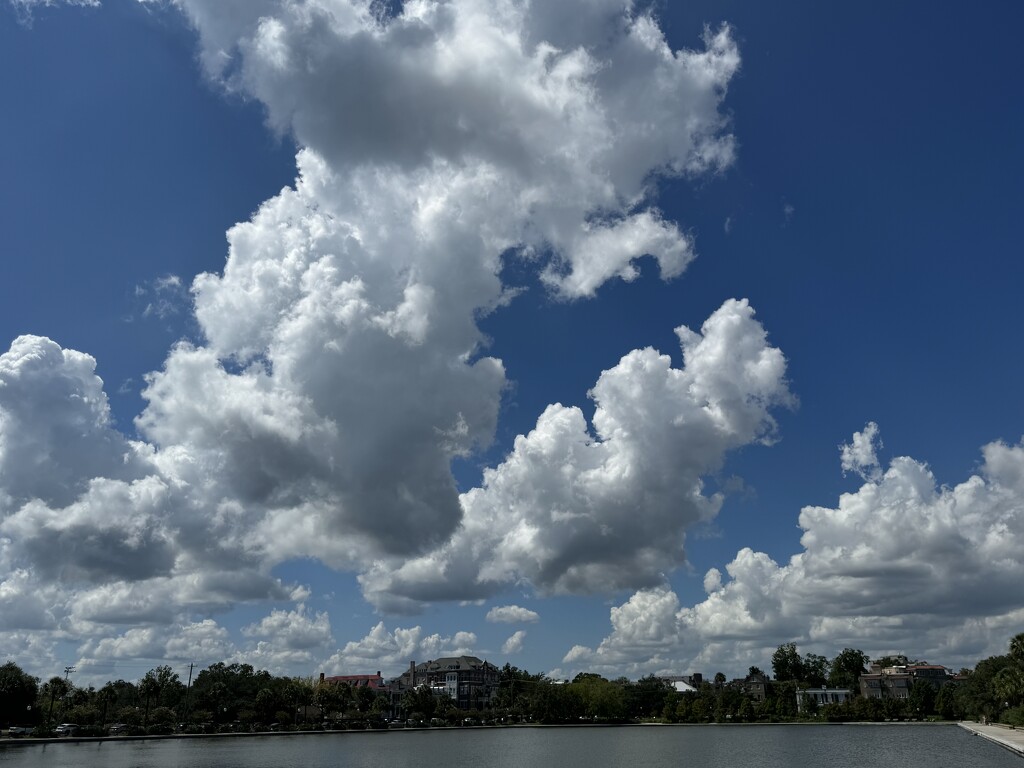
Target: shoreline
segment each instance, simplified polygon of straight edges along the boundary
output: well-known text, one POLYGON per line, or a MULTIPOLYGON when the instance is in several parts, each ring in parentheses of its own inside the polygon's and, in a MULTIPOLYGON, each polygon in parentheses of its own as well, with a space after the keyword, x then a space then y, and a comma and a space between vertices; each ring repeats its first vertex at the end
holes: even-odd
POLYGON ((831 727, 852 726, 949 726, 958 725, 968 731, 988 739, 1024 756, 1024 731, 1014 731, 1009 729, 955 721, 890 721, 812 722, 804 721, 784 723, 759 722, 753 723, 567 723, 548 724, 530 723, 503 725, 410 727, 379 729, 268 731, 185 734, 62 737, 42 738, 17 738, 5 737, 0 740, 0 748, 69 743, 113 743, 166 740, 271 737, 291 737, 360 734, 470 730, 573 728, 676 727, 807 726, 827 726, 831 727), (999 741, 999 732, 993 735, 976 730, 981 728, 1018 734, 1016 740, 999 741))
POLYGON ((969 721, 957 723, 960 727, 975 735, 994 743, 1024 758, 1024 731, 1015 729, 1011 726, 993 725, 984 725, 969 721))

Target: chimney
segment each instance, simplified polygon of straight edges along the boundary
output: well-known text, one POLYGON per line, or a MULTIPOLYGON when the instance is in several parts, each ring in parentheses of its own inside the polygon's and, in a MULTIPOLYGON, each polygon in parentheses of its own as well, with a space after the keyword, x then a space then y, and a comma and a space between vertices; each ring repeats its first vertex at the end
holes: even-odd
POLYGON ((410 687, 416 687, 416 679, 415 660, 410 661, 410 687))
POLYGON ((324 683, 325 679, 325 674, 326 673, 322 672, 319 675, 319 681, 321 684, 324 683))

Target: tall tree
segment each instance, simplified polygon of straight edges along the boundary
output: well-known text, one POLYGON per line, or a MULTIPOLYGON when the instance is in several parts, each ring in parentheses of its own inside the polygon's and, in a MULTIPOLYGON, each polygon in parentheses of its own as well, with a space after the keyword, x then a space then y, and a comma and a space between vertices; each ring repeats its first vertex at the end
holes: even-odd
POLYGON ((1016 706, 1024 700, 1024 665, 1011 663, 998 671, 992 678, 992 684, 997 700, 1001 700, 1004 706, 1016 706))
POLYGON ((916 679, 913 682, 909 691, 908 702, 908 706, 911 714, 918 717, 927 716, 933 714, 935 709, 936 694, 936 690, 931 683, 921 679, 916 679))
POLYGON ((826 657, 808 652, 803 659, 803 674, 802 679, 808 686, 819 687, 826 684, 829 674, 829 662, 826 657))
POLYGON ((789 642, 779 646, 773 654, 771 660, 773 671, 774 679, 778 681, 799 680, 803 678, 803 664, 795 643, 789 642))
POLYGON ((150 707, 153 698, 159 696, 160 686, 156 673, 151 669, 140 681, 138 687, 140 694, 144 697, 145 705, 145 709, 143 721, 144 726, 148 725, 150 707))
POLYGON ((859 685, 859 679, 869 659, 868 655, 857 649, 845 648, 832 662, 828 682, 831 687, 856 689, 859 685))
POLYGON ((31 709, 38 693, 38 679, 23 672, 21 668, 13 662, 8 662, 0 667, 0 721, 13 723, 26 722, 30 719, 31 709))
POLYGON ((107 721, 107 714, 109 706, 118 700, 118 691, 113 683, 107 682, 97 693, 97 697, 101 705, 101 711, 100 724, 104 726, 107 721))
POLYGON ((47 718, 47 724, 52 723, 54 703, 58 699, 63 699, 71 689, 71 684, 64 678, 56 676, 50 679, 43 687, 42 693, 44 700, 48 698, 49 704, 47 718))
POLYGON ((1009 644, 1009 655, 1012 660, 1019 664, 1024 665, 1024 632, 1014 635, 1009 644))

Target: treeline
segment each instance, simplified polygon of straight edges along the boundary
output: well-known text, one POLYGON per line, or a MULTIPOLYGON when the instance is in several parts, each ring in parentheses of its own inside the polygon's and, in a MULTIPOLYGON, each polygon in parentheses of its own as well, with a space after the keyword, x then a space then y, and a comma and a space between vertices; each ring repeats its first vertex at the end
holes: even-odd
MULTIPOLYGON (((818 707, 814 701, 809 701, 804 717, 834 721, 874 721, 923 718, 987 720, 1024 727, 1024 632, 1011 639, 1007 654, 984 659, 972 669, 962 668, 955 678, 938 685, 925 679, 914 679, 908 689, 906 698, 867 698, 857 695, 847 702, 818 707)), ((883 667, 910 666, 918 663, 903 656, 889 656, 871 660, 862 651, 847 648, 831 661, 815 654, 800 655, 794 643, 780 645, 772 657, 773 680, 769 685, 769 690, 778 703, 776 715, 785 718, 781 711, 789 706, 786 702, 792 699, 795 708, 796 691, 826 685, 835 688, 849 688, 859 695, 860 678, 869 662, 883 667)))
MULTIPOLYGON (((66 677, 56 676, 42 683, 11 662, 0 667, 0 723, 35 726, 37 736, 52 734, 55 723, 74 722, 87 734, 103 735, 111 723, 123 724, 126 733, 199 732, 241 730, 387 727, 389 717, 417 725, 541 723, 614 723, 656 721, 675 723, 784 722, 797 720, 870 721, 931 718, 989 720, 1024 726, 1024 632, 1012 638, 1007 654, 988 658, 941 685, 915 678, 905 698, 865 698, 855 694, 869 657, 855 649, 846 649, 831 660, 814 654, 801 655, 793 643, 781 645, 772 656, 772 678, 751 666, 747 678, 730 682, 720 673, 691 692, 681 692, 653 674, 634 682, 624 678, 610 680, 593 673, 580 673, 571 682, 555 681, 508 664, 501 670, 497 689, 473 711, 458 710, 448 696, 434 696, 426 687, 407 692, 394 702, 390 692, 338 684, 319 684, 311 678, 277 677, 246 664, 215 664, 199 672, 188 686, 169 666, 156 667, 136 682, 117 680, 97 688, 76 686, 66 677), (798 712, 798 691, 827 686, 853 689, 855 696, 847 702, 819 706, 810 698, 798 712)), ((913 663, 902 656, 873 660, 882 667, 913 663)))
POLYGON ((316 685, 311 678, 278 677, 247 664, 216 663, 199 672, 188 686, 169 666, 158 666, 136 682, 116 680, 99 687, 77 687, 65 677, 56 676, 42 684, 10 661, 0 668, 0 723, 35 726, 35 736, 52 735, 55 724, 65 722, 79 724, 81 735, 106 735, 111 724, 121 724, 125 734, 165 734, 175 732, 209 732, 260 729, 276 725, 283 728, 321 727, 323 712, 343 723, 347 720, 364 723, 381 720, 389 702, 387 697, 365 688, 352 689, 349 685, 316 685))

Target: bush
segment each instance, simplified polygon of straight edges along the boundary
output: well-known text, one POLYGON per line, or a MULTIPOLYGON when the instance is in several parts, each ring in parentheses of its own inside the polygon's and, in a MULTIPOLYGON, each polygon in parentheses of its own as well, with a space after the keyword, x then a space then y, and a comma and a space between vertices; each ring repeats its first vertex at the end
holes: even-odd
POLYGON ((173 723, 177 719, 174 711, 167 707, 155 707, 150 714, 150 720, 152 724, 158 724, 173 723))
POLYGON ((1018 706, 1009 709, 1004 712, 1001 718, 1001 722, 1018 727, 1024 727, 1024 706, 1018 706))

